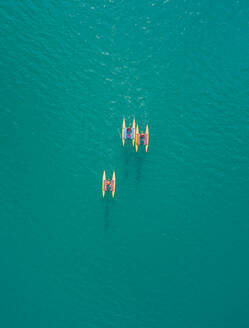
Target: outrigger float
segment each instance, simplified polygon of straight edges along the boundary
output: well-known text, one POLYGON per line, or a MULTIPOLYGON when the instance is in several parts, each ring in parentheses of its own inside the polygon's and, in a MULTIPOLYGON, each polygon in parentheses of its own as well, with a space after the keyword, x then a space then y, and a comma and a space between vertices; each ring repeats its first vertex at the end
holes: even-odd
POLYGON ((135 139, 135 119, 133 119, 132 127, 126 127, 125 120, 125 118, 123 118, 122 131, 122 143, 124 147, 125 141, 127 139, 128 139, 132 140, 132 144, 134 147, 135 139))
POLYGON ((139 128, 137 123, 135 134, 135 148, 137 153, 139 147, 141 143, 141 140, 143 140, 143 144, 145 147, 145 151, 147 152, 149 144, 149 133, 148 124, 146 125, 146 129, 145 133, 139 133, 139 128))
POLYGON ((103 173, 102 180, 102 194, 104 199, 105 193, 108 189, 107 190, 107 186, 109 186, 109 190, 112 192, 112 196, 114 199, 115 192, 116 182, 115 171, 113 171, 112 180, 108 179, 107 181, 106 176, 105 170, 103 173))

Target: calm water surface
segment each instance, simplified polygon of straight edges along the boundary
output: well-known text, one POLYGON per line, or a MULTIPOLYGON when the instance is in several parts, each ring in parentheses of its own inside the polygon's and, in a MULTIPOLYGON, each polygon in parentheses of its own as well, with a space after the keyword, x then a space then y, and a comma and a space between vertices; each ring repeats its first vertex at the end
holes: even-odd
POLYGON ((234 327, 245 328, 249 326, 249 104, 249 1, 168 0, 162 1, 82 0, 2 1, 0 5, 0 70, 1 74, 0 129, 0 327, 15 327, 156 328, 172 327, 207 328, 234 327), (123 115, 129 124, 135 116, 142 130, 148 122, 150 129, 150 146, 147 155, 141 147, 137 155, 129 143, 122 149, 120 135, 123 115), (117 184, 115 201, 108 196, 103 200, 101 194, 101 179, 104 168, 109 176, 116 170, 117 184))

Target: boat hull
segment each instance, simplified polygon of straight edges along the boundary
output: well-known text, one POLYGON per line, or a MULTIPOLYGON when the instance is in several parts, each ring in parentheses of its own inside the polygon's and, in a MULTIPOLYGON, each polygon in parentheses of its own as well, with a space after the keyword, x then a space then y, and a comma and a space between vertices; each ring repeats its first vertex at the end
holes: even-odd
POLYGON ((125 141, 124 134, 124 130, 126 127, 125 122, 125 118, 123 118, 122 129, 122 143, 124 147, 125 141))
POLYGON ((149 132, 148 125, 147 123, 146 128, 147 142, 145 148, 146 152, 147 152, 149 144, 149 132))
POLYGON ((102 195, 104 199, 105 193, 105 186, 106 174, 104 170, 102 178, 102 195))
POLYGON ((112 197, 114 198, 115 193, 116 183, 115 171, 113 171, 112 180, 112 197))
POLYGON ((139 128, 137 123, 135 134, 135 145, 136 153, 138 150, 138 140, 139 128))

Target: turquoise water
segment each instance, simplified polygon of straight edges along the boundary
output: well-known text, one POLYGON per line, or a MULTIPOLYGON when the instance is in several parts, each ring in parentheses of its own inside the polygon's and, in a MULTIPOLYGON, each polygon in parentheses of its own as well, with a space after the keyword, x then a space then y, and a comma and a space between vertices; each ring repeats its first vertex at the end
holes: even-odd
POLYGON ((217 1, 177 0, 129 2, 125 1, 10 0, 0 2, 0 66, 1 76, 0 129, 0 198, 1 202, 0 229, 0 327, 125 327, 147 328, 166 327, 215 327, 249 327, 249 105, 249 6, 247 1, 217 1), (150 127, 150 145, 147 155, 141 147, 137 155, 129 142, 122 149, 120 135, 123 115, 129 123, 135 116, 141 128, 150 127), (116 196, 113 201, 109 194, 103 201, 101 193, 101 179, 104 168, 109 176, 115 168, 117 180, 116 196))

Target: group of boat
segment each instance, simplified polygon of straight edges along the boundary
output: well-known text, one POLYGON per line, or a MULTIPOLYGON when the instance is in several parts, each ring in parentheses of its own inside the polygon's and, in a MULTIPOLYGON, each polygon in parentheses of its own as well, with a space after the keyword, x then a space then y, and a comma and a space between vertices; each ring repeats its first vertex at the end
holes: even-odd
MULTIPOLYGON (((125 118, 123 118, 122 129, 122 141, 123 147, 125 144, 125 140, 131 140, 132 142, 133 148, 135 145, 135 148, 136 152, 137 152, 140 145, 144 145, 146 153, 148 151, 149 141, 149 132, 148 123, 146 126, 145 132, 139 132, 139 127, 137 123, 137 126, 134 118, 131 126, 126 127, 125 118)), ((111 181, 110 179, 106 179, 106 173, 104 170, 102 178, 102 194, 105 198, 105 194, 108 189, 112 192, 112 196, 114 199, 116 184, 116 178, 115 171, 113 171, 112 177, 111 181)))
POLYGON ((139 132, 139 127, 137 123, 137 126, 134 118, 133 120, 132 127, 126 127, 125 118, 123 118, 122 129, 122 143, 124 147, 125 141, 127 139, 133 140, 132 141, 133 148, 135 144, 135 148, 136 152, 137 152, 142 140, 143 140, 143 144, 145 147, 145 151, 147 152, 149 144, 149 132, 148 125, 147 123, 145 132, 139 132))

